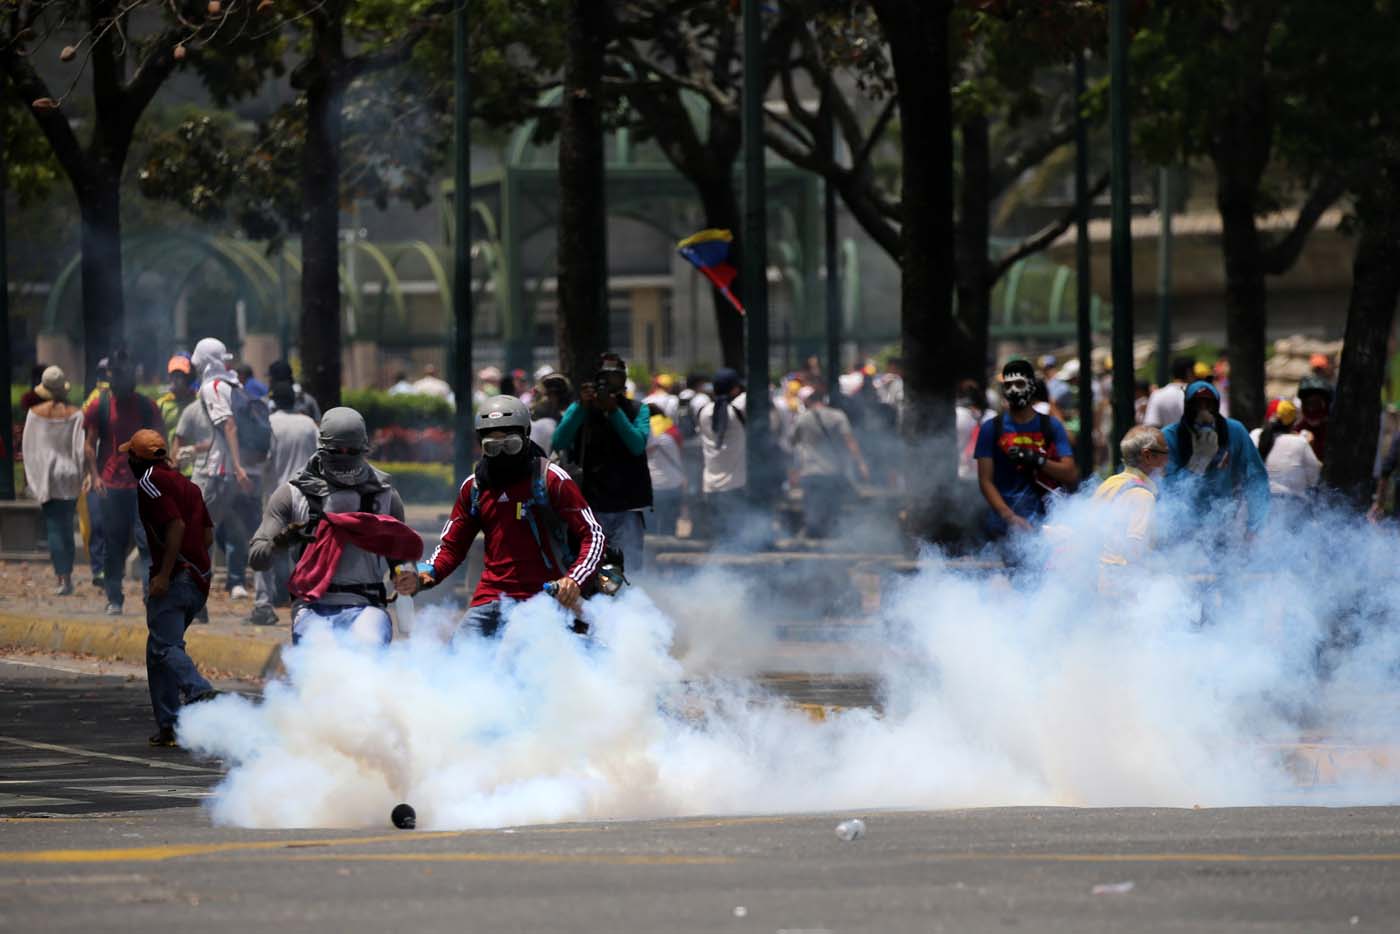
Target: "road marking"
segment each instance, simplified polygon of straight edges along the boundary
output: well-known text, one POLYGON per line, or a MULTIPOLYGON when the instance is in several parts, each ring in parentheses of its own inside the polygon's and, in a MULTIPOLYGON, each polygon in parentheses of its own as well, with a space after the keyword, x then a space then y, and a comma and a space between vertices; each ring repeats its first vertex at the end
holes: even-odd
POLYGON ((280 855, 273 858, 278 861, 307 862, 457 862, 480 863, 496 862, 522 864, 602 864, 635 866, 642 865, 726 865, 736 862, 735 858, 719 856, 703 856, 592 853, 564 854, 526 853, 442 852, 438 853, 341 854, 332 853, 311 855, 280 855))
POLYGON ((219 775, 224 773, 220 770, 112 753, 108 753, 76 747, 25 740, 6 736, 0 736, 0 743, 51 752, 59 752, 87 758, 99 758, 132 763, 154 768, 219 775))
POLYGON ((81 803, 75 799, 58 797, 20 795, 5 793, 0 793, 0 808, 33 807, 43 805, 64 805, 81 803))
POLYGON ((1287 863, 1400 862, 1400 853, 1316 854, 1200 853, 1143 853, 1139 854, 1087 853, 932 853, 918 854, 917 858, 929 861, 969 862, 974 861, 1049 862, 1080 863, 1102 862, 1125 863, 1190 863, 1194 862, 1219 863, 1283 862, 1287 863))
POLYGON ((417 833, 410 835, 400 833, 374 836, 201 844, 179 844, 156 846, 102 849, 73 849, 26 851, 0 851, 0 863, 93 863, 116 862, 158 862, 177 858, 247 851, 264 851, 290 848, 364 845, 409 839, 416 841, 458 836, 455 832, 417 833))
POLYGON ((102 672, 59 665, 51 663, 40 663, 21 661, 8 658, 0 658, 0 664, 12 665, 16 666, 58 671, 77 674, 103 674, 102 672))

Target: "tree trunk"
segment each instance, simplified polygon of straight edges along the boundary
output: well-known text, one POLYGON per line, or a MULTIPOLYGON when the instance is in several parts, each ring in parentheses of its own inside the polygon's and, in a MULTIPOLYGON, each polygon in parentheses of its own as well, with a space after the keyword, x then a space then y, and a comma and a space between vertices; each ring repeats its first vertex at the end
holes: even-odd
POLYGON ((341 355, 342 345, 340 278, 340 184, 343 86, 336 79, 323 77, 307 86, 307 131, 302 170, 302 198, 304 222, 302 233, 302 311, 298 333, 303 373, 303 384, 325 410, 340 404, 342 368, 341 355))
MULTIPOLYGON (((714 171, 705 177, 693 180, 699 193, 707 228, 727 229, 733 233, 734 239, 731 245, 731 258, 737 268, 743 247, 742 235, 743 229, 738 196, 735 189, 732 171, 714 171)), ((712 293, 723 366, 742 372, 745 368, 743 319, 724 294, 715 288, 712 293)), ((744 285, 740 280, 734 290, 743 301, 744 285)), ((732 163, 725 169, 732 169, 732 163)))
POLYGON ((559 140, 560 216, 558 232, 558 294, 557 345, 561 370, 577 383, 591 374, 600 354, 608 349, 609 331, 605 157, 601 98, 606 34, 606 0, 570 0, 567 27, 567 49, 559 140))
POLYGON ((908 455, 905 473, 914 502, 913 531, 924 536, 936 534, 939 503, 954 494, 957 460, 954 419, 956 372, 954 361, 952 301, 956 278, 953 227, 953 121, 949 51, 950 0, 872 0, 889 45, 899 94, 903 177, 901 247, 901 330, 905 368, 906 409, 903 428, 906 438, 920 447, 908 455))
POLYGON ((120 167, 114 172, 94 172, 90 178, 75 186, 82 221, 81 238, 81 282, 85 378, 87 387, 95 386, 97 379, 97 362, 111 353, 123 341, 124 307, 120 207, 120 167))
POLYGON ((1400 292, 1400 213, 1391 201, 1381 207, 1376 223, 1363 223, 1353 265, 1353 279, 1335 403, 1329 423, 1323 481, 1359 508, 1366 508, 1372 487, 1372 473, 1378 440, 1382 390, 1387 360, 1387 345, 1400 292))
POLYGON ((1222 233, 1226 280, 1226 337, 1230 363, 1229 407, 1231 416, 1250 427, 1262 424, 1265 407, 1264 395, 1267 310, 1267 288, 1261 242, 1257 226, 1258 177, 1229 172, 1217 161, 1217 203, 1222 222, 1222 233))
POLYGON ((989 350, 990 309, 992 281, 989 251, 991 192, 989 122, 985 114, 976 114, 962 123, 962 182, 959 200, 960 208, 957 229, 957 335, 960 345, 955 357, 958 377, 975 379, 980 383, 984 380, 989 350))

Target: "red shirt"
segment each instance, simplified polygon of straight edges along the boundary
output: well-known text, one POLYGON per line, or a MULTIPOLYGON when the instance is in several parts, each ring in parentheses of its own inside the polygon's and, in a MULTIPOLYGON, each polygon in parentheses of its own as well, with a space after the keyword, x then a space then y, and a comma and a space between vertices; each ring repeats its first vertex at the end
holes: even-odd
POLYGON ((151 574, 155 574, 163 563, 166 545, 164 538, 166 526, 175 519, 182 519, 185 524, 184 538, 179 545, 179 556, 175 565, 176 570, 195 571, 192 575, 203 591, 208 594, 211 569, 209 551, 205 544, 205 530, 213 527, 200 490, 190 481, 174 470, 162 464, 155 464, 143 473, 137 484, 139 513, 147 536, 152 561, 151 574))
MULTIPOLYGON (((533 498, 533 471, 503 490, 483 488, 478 503, 479 516, 470 515, 475 476, 469 477, 463 484, 440 541, 430 559, 436 579, 442 581, 462 563, 478 531, 485 531, 484 569, 471 605, 482 605, 506 597, 522 601, 541 593, 545 584, 564 575, 547 563, 525 514, 533 498)), ((577 485, 561 467, 549 465, 546 475, 546 491, 553 510, 568 527, 572 538, 580 543, 578 556, 567 575, 581 585, 593 576, 602 560, 605 540, 602 530, 577 485)))
POLYGON ((137 431, 144 428, 154 429, 165 438, 165 425, 158 408, 152 400, 138 394, 126 399, 119 399, 111 390, 103 390, 84 407, 84 426, 88 437, 96 439, 96 456, 101 478, 108 487, 119 489, 135 489, 138 485, 129 468, 126 455, 119 453, 117 447, 129 439, 137 431), (99 406, 105 398, 108 410, 105 419, 99 417, 99 406), (106 431, 102 430, 102 421, 106 421, 106 431))

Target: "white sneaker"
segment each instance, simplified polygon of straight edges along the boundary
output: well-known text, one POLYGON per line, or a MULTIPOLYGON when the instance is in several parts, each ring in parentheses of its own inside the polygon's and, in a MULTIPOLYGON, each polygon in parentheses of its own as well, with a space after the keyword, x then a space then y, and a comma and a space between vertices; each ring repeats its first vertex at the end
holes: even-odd
POLYGON ((250 595, 248 590, 243 585, 235 585, 230 592, 230 598, 234 600, 244 600, 248 599, 250 595))

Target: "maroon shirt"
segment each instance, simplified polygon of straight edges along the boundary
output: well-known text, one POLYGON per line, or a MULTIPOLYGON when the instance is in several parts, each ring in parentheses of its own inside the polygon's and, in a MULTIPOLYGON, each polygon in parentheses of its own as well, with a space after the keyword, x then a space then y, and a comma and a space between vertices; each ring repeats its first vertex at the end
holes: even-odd
POLYGON ((166 527, 174 519, 183 519, 185 526, 183 541, 179 544, 179 556, 175 565, 176 572, 183 568, 189 572, 204 592, 208 594, 211 569, 209 551, 205 544, 205 529, 213 527, 200 490, 192 482, 164 464, 155 464, 145 471, 137 482, 139 514, 145 530, 152 560, 151 575, 155 575, 162 565, 167 544, 163 541, 166 527))
POLYGON ((111 390, 103 390, 84 407, 84 426, 88 437, 96 439, 95 447, 99 473, 104 483, 112 489, 135 489, 137 485, 128 465, 126 455, 117 452, 118 446, 128 440, 137 431, 144 428, 153 429, 165 437, 165 425, 158 408, 152 400, 138 394, 120 401, 111 390), (108 406, 104 417, 99 410, 104 400, 108 406))

